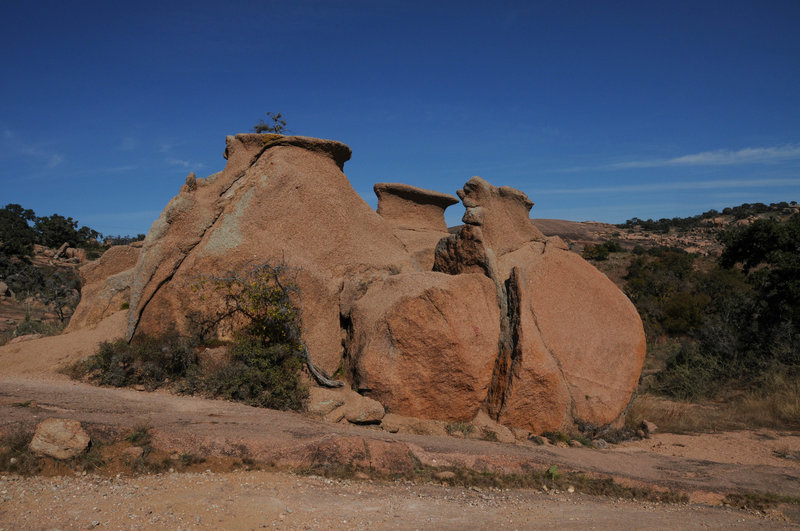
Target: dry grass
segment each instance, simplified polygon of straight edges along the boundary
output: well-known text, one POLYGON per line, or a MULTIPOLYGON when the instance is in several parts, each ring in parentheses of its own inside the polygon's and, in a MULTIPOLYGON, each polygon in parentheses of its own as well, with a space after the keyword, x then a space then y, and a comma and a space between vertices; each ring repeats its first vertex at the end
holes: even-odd
POLYGON ((800 498, 789 496, 785 496, 772 493, 731 493, 726 496, 724 503, 743 510, 751 510, 763 512, 778 505, 785 504, 796 505, 800 505, 800 498))
POLYGON ((763 428, 784 429, 800 429, 800 379, 787 377, 777 374, 772 374, 768 382, 761 386, 761 390, 734 394, 718 402, 698 403, 678 402, 647 394, 640 395, 634 400, 626 419, 627 426, 638 426, 645 419, 654 423, 664 432, 683 433, 763 428))
POLYGON ((788 428, 800 428, 800 378, 796 377, 792 379, 780 374, 774 374, 769 375, 769 381, 761 387, 767 391, 748 393, 732 403, 736 413, 744 423, 751 425, 758 425, 765 426, 764 422, 768 422, 767 427, 788 428))

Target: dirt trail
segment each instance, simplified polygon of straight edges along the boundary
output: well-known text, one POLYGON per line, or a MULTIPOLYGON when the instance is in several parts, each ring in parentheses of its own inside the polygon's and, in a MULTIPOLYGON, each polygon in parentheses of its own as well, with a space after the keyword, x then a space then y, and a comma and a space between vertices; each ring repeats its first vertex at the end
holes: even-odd
POLYGON ((0 529, 248 529, 271 528, 294 529, 553 529, 636 529, 757 528, 772 529, 791 528, 791 523, 719 507, 655 504, 620 501, 577 494, 550 494, 529 490, 479 490, 440 486, 325 479, 266 472, 235 472, 224 474, 199 473, 171 474, 116 479, 94 478, 62 478, 0 479, 0 529))
MULTIPOLYGON (((730 492, 769 492, 800 498, 800 462, 776 456, 783 450, 800 450, 800 435, 767 431, 675 436, 667 434, 606 449, 543 447, 532 443, 506 444, 466 439, 388 433, 377 428, 325 423, 298 414, 254 408, 229 402, 122 389, 101 388, 71 381, 53 369, 86 355, 101 340, 113 338, 122 328, 117 314, 93 330, 0 347, 0 430, 19 424, 32 425, 48 417, 75 418, 88 425, 128 429, 145 424, 152 428, 154 446, 165 451, 212 456, 243 456, 289 468, 334 461, 357 462, 375 470, 394 471, 409 466, 409 452, 425 465, 466 467, 486 472, 516 472, 532 467, 540 470, 556 463, 560 469, 613 477, 621 482, 681 490, 691 494, 694 501, 717 502, 730 492)), ((446 487, 337 482, 268 472, 203 475, 179 474, 114 480, 70 478, 0 478, 0 527, 51 528, 48 518, 74 514, 76 527, 87 528, 94 520, 114 527, 133 524, 143 527, 222 527, 249 528, 272 522, 291 527, 419 527, 457 528, 468 527, 586 527, 588 522, 599 527, 619 527, 620 519, 633 527, 676 527, 752 525, 764 522, 742 512, 687 506, 642 505, 576 495, 553 496, 533 491, 486 493, 486 500, 469 490, 446 487), (150 515, 131 508, 132 519, 110 510, 113 503, 148 509, 150 515), (88 508, 100 503, 96 493, 104 492, 103 518, 93 517, 88 508), (343 522, 356 511, 359 520, 351 526, 343 522), (167 520, 167 515, 183 514, 188 520, 167 520), (244 485, 267 484, 267 489, 252 489, 244 485), (281 505, 295 507, 293 514, 281 509, 281 505), (202 512, 214 505, 213 515, 202 512), (74 490, 75 499, 64 495, 74 490)), ((800 522, 800 514, 786 514, 800 522)))

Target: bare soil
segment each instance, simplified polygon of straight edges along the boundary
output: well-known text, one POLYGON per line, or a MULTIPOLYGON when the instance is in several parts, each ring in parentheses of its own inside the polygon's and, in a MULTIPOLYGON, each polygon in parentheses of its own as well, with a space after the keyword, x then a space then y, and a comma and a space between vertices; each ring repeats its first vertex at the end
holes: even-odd
MULTIPOLYGON (((107 467, 101 476, 63 468, 51 472, 60 476, 23 478, 9 475, 0 477, 0 529, 141 528, 251 529, 261 527, 306 528, 515 528, 558 527, 638 528, 753 527, 791 527, 800 523, 800 505, 786 504, 757 513, 721 506, 727 493, 771 493, 800 499, 800 434, 768 430, 686 435, 663 434, 602 449, 538 446, 528 441, 511 444, 457 438, 385 433, 377 427, 326 423, 300 414, 260 409, 229 402, 126 389, 101 388, 71 381, 56 370, 92 352, 99 341, 119 336, 125 321, 121 312, 92 329, 0 347, 0 432, 29 427, 49 417, 78 418, 91 433, 128 433, 140 425, 149 427, 154 449, 166 458, 187 455, 201 456, 206 461, 152 475, 132 476, 122 468, 107 467), (488 474, 524 473, 557 465, 561 471, 613 478, 621 484, 684 492, 690 495, 690 504, 655 504, 539 489, 493 490, 368 479, 406 471, 416 463, 436 469, 465 468, 488 474), (287 471, 351 463, 368 472, 360 481, 293 475, 287 471), (268 470, 243 470, 243 463, 261 463, 268 470)), ((123 460, 126 445, 113 447, 107 461, 123 460)))

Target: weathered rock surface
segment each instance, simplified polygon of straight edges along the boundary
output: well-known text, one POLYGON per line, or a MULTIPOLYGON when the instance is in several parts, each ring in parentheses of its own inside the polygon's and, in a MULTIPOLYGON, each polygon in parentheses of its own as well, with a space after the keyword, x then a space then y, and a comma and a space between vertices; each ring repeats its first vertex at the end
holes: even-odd
POLYGON ((140 248, 128 245, 111 246, 100 258, 81 267, 79 271, 82 283, 81 300, 71 318, 66 331, 70 332, 94 325, 115 312, 120 310, 124 303, 129 302, 133 268, 136 264, 140 253, 140 248))
POLYGON ((531 241, 542 241, 546 238, 530 221, 529 213, 534 203, 523 192, 507 186, 495 187, 480 177, 472 177, 458 193, 465 207, 463 222, 468 225, 477 225, 481 227, 486 246, 492 250, 498 258, 506 253, 517 249, 524 244, 531 241))
POLYGON ((635 308, 613 283, 579 256, 566 250, 561 238, 547 238, 531 225, 529 213, 532 203, 523 193, 506 187, 496 188, 479 178, 472 178, 459 193, 466 208, 463 225, 457 233, 441 241, 437 246, 434 269, 451 274, 481 272, 494 281, 500 313, 500 342, 487 402, 488 412, 504 424, 539 432, 550 429, 565 429, 578 420, 603 425, 616 420, 630 400, 641 370, 645 348, 643 328, 635 308))
POLYGON ((491 381, 499 337, 499 314, 494 287, 489 279, 481 275, 448 275, 430 272, 402 274, 388 277, 383 283, 374 283, 361 299, 357 301, 350 315, 353 335, 348 350, 356 387, 363 393, 381 402, 390 412, 402 415, 445 420, 471 420, 485 399, 491 381))
POLYGON ((228 138, 226 152, 228 163, 223 171, 206 179, 190 179, 150 229, 134 274, 128 332, 130 337, 138 333, 159 334, 169 325, 183 332, 194 326, 187 316, 201 306, 191 287, 202 277, 222 276, 231 271, 244 271, 266 263, 284 263, 299 271, 296 282, 300 290, 305 340, 314 363, 329 373, 336 370, 342 358, 341 333, 339 323, 338 296, 343 279, 378 270, 414 269, 413 261, 392 231, 391 225, 370 208, 351 187, 341 168, 350 155, 349 147, 337 142, 300 137, 246 134, 228 138))
POLYGON ((627 406, 637 385, 645 354, 646 342, 640 318, 634 306, 610 280, 576 254, 553 248, 541 254, 513 276, 510 284, 516 300, 514 311, 520 317, 514 327, 515 333, 524 337, 516 342, 517 349, 512 360, 512 378, 500 418, 506 423, 539 432, 545 429, 557 429, 572 419, 585 420, 601 425, 612 423, 627 406), (520 418, 520 413, 526 409, 520 402, 524 395, 538 411, 527 423, 520 418), (521 369, 515 373, 516 364, 521 369))
POLYGON ((88 448, 90 441, 88 434, 83 429, 79 421, 75 420, 51 418, 39 423, 29 446, 32 451, 58 459, 69 459, 81 454, 88 448))
POLYGON ((403 243, 408 251, 412 254, 422 270, 429 271, 433 267, 435 246, 441 239, 449 235, 445 221, 444 212, 447 207, 458 203, 458 199, 454 196, 403 184, 393 183, 378 183, 373 187, 378 199, 377 213, 392 224, 394 233, 403 243))
POLYGON ((504 426, 488 416, 487 412, 480 410, 472 421, 472 424, 480 430, 476 435, 481 438, 492 438, 499 442, 506 443, 516 443, 516 437, 508 427, 504 426))
POLYGON ((33 334, 27 334, 15 337, 9 340, 7 344, 11 345, 25 342, 39 339, 43 337, 43 335, 39 333, 33 334))
MULTIPOLYGON (((533 203, 524 193, 509 187, 495 187, 475 176, 458 193, 465 207, 464 225, 451 235, 444 224, 444 210, 457 200, 452 196, 401 184, 376 184, 379 205, 376 213, 355 193, 341 169, 351 152, 343 143, 302 137, 247 134, 227 138, 225 170, 201 180, 192 173, 148 233, 132 275, 128 338, 144 333, 158 335, 173 328, 186 334, 213 315, 214 302, 197 287, 207 280, 245 272, 266 264, 287 266, 300 293, 296 301, 302 312, 303 336, 313 362, 330 375, 342 366, 351 389, 312 389, 309 411, 332 422, 381 423, 393 429, 416 429, 405 418, 479 422, 482 431, 506 442, 515 435, 497 421, 525 433, 569 428, 576 420, 605 425, 616 420, 627 404, 636 385, 644 355, 644 335, 636 310, 610 281, 567 248, 559 238, 547 238, 531 224, 529 213, 533 203)), ((217 363, 210 350, 207 363, 217 363)))

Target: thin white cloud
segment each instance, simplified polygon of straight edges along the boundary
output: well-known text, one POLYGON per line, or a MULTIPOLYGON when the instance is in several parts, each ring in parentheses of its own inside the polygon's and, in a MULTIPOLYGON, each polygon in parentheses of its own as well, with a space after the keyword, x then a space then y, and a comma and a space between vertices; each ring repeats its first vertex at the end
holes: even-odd
POLYGON ((174 158, 168 158, 165 162, 171 166, 180 166, 186 168, 202 168, 204 164, 200 163, 196 163, 186 160, 174 158))
POLYGON ((745 188, 758 188, 788 186, 800 186, 800 178, 784 178, 780 179, 740 179, 703 181, 667 182, 657 183, 609 186, 536 190, 536 194, 559 194, 563 195, 570 194, 611 193, 634 192, 649 192, 691 190, 745 188))
POLYGON ((52 169, 60 165, 64 160, 63 155, 46 148, 41 144, 31 144, 20 141, 16 132, 4 127, 2 135, 3 140, 2 145, 2 150, 13 156, 21 156, 35 159, 44 165, 45 168, 52 169))
POLYGON ((49 156, 47 164, 47 167, 51 169, 54 168, 62 163, 64 159, 63 158, 60 154, 54 153, 49 156))
POLYGON ((800 158, 800 145, 786 145, 788 146, 771 147, 745 148, 737 151, 725 150, 710 151, 687 155, 669 159, 657 159, 623 162, 610 165, 613 169, 678 166, 729 165, 770 162, 800 158))
POLYGON ((58 153, 54 153, 32 146, 15 146, 16 151, 20 154, 28 156, 32 158, 38 159, 45 164, 46 168, 51 169, 56 167, 62 163, 64 159, 63 156, 58 153))
POLYGON ((626 161, 602 165, 574 167, 554 170, 558 173, 566 173, 597 170, 610 170, 697 166, 722 166, 746 164, 771 163, 795 159, 800 159, 800 144, 789 144, 784 146, 762 147, 750 147, 737 150, 719 150, 702 152, 671 158, 663 158, 626 161))

